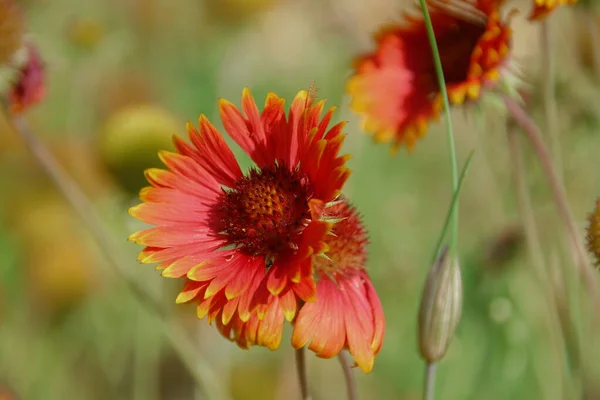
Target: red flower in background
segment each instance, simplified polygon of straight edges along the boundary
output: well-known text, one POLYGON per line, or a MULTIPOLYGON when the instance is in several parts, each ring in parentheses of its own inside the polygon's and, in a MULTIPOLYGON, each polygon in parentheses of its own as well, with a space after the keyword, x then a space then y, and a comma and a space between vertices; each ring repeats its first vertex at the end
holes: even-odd
POLYGON ((541 20, 543 19, 557 8, 557 7, 565 5, 572 5, 577 3, 577 0, 533 0, 533 7, 528 18, 531 20, 541 20))
MULTIPOLYGON (((294 322, 292 344, 296 349, 306 346, 320 357, 329 358, 336 356, 344 349, 348 349, 359 367, 368 373, 373 367, 375 357, 381 348, 385 330, 385 320, 381 304, 368 275, 365 270, 367 234, 356 211, 344 199, 327 209, 329 216, 340 219, 325 240, 327 248, 324 254, 312 256, 315 268, 314 278, 317 282, 317 291, 316 300, 302 304, 294 322)), ((217 319, 218 329, 227 338, 235 342, 242 348, 258 345, 277 348, 281 341, 284 318, 282 307, 277 303, 281 300, 271 295, 269 301, 265 304, 246 322, 241 321, 239 317, 234 317, 227 325, 217 319)))
POLYGON ((44 67, 37 48, 31 44, 26 44, 27 56, 27 60, 23 66, 19 69, 16 80, 11 87, 9 94, 9 102, 11 110, 14 114, 22 112, 31 106, 41 101, 45 95, 45 78, 44 67))
MULTIPOLYGON (((414 10, 418 15, 405 14, 405 23, 386 27, 375 36, 377 47, 374 52, 363 55, 356 60, 354 74, 347 83, 347 90, 351 98, 351 108, 363 117, 364 130, 370 133, 380 142, 393 142, 393 149, 403 145, 412 150, 416 141, 425 134, 429 121, 437 118, 442 108, 442 100, 424 21, 419 8, 414 10)), ((506 21, 502 19, 499 8, 501 2, 494 0, 427 0, 442 63, 448 93, 451 103, 459 104, 480 98, 482 90, 498 81, 509 56, 511 32, 506 21)))
MULTIPOLYGON (((221 116, 225 129, 257 165, 247 174, 243 174, 233 154, 216 128, 202 115, 199 121, 199 132, 187 125, 192 146, 175 136, 178 153, 161 152, 160 157, 169 170, 149 169, 145 174, 152 186, 142 189, 140 196, 143 203, 130 209, 130 215, 156 226, 131 235, 131 240, 146 247, 137 258, 144 263, 157 263, 164 277, 186 278, 186 284, 176 302, 198 301, 197 312, 200 319, 207 315, 210 321, 217 319, 221 325, 242 324, 246 330, 252 329, 251 315, 258 315, 262 321, 255 325, 268 324, 265 316, 294 318, 299 302, 314 301, 316 288, 313 278, 313 255, 322 253, 327 247, 325 240, 333 224, 324 217, 328 204, 337 198, 350 172, 344 165, 349 156, 338 156, 345 135, 341 133, 344 123, 338 123, 328 130, 333 108, 321 118, 324 100, 314 104, 307 91, 300 91, 293 101, 287 119, 283 100, 274 94, 267 95, 263 113, 259 112, 249 90, 245 89, 242 96, 242 112, 225 99, 219 102, 221 116)), ((259 328, 252 344, 263 344, 272 348, 277 346, 259 328)))

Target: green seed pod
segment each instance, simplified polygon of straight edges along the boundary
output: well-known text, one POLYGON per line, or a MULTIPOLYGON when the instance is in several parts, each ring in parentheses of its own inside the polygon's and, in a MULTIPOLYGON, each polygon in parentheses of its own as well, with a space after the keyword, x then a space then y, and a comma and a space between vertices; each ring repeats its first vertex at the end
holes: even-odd
POLYGON ((459 264, 457 258, 449 254, 446 247, 430 271, 424 287, 419 316, 419 344, 422 357, 429 363, 434 363, 443 358, 452 340, 461 315, 462 303, 462 284, 459 264))

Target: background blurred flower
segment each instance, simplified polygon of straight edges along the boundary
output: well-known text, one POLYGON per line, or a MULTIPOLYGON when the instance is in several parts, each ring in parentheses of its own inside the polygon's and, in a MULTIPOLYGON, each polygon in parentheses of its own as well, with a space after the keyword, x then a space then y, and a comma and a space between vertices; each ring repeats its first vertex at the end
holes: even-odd
POLYGON ((588 248, 590 252, 595 258, 595 264, 600 267, 600 197, 596 202, 596 206, 593 212, 589 216, 589 223, 587 232, 588 248))
POLYGON ((242 22, 268 10, 280 2, 280 0, 206 0, 205 6, 209 14, 209 19, 215 19, 231 23, 242 22))
POLYGON ((533 7, 530 13, 529 18, 531 20, 541 20, 543 19, 552 12, 558 7, 564 5, 571 5, 577 3, 578 0, 533 0, 533 7))
MULTIPOLYGON (((147 247, 139 254, 138 260, 143 263, 157 263, 164 277, 186 278, 187 282, 177 299, 178 304, 196 300, 198 318, 208 317, 210 323, 218 317, 223 325, 228 325, 234 317, 247 324, 255 310, 260 320, 269 314, 270 297, 277 297, 273 314, 283 324, 283 317, 292 320, 297 312, 297 298, 303 301, 313 301, 316 289, 312 274, 312 256, 326 250, 325 237, 333 224, 321 219, 326 205, 337 197, 350 172, 344 165, 349 156, 337 156, 345 136, 341 133, 344 123, 338 123, 328 130, 333 108, 321 118, 324 100, 315 104, 307 91, 300 91, 293 100, 287 120, 283 100, 271 92, 266 98, 264 111, 260 114, 249 89, 244 89, 242 96, 242 111, 226 100, 219 100, 221 118, 228 133, 257 165, 245 176, 223 137, 203 114, 199 120, 199 133, 188 123, 188 131, 192 146, 175 136, 178 153, 160 152, 161 159, 170 170, 148 169, 146 176, 151 185, 140 192, 141 204, 130 209, 131 216, 157 227, 131 234, 130 240, 147 247)), ((256 342, 275 347, 271 339, 274 323, 269 325, 269 338, 257 338, 256 342)))
POLYGON ((33 105, 43 100, 45 93, 45 74, 44 67, 38 49, 32 43, 26 44, 27 60, 24 65, 20 68, 16 79, 9 93, 9 98, 11 111, 15 113, 20 113, 33 105))
POLYGON ((90 49, 94 47, 103 39, 106 34, 105 26, 98 20, 91 18, 78 17, 73 19, 67 24, 66 31, 67 39, 73 44, 84 49, 90 49))
POLYGON ((44 190, 40 192, 38 188, 36 197, 17 196, 11 208, 10 222, 18 236, 19 242, 26 248, 27 278, 32 299, 37 308, 51 315, 55 315, 78 305, 89 292, 93 285, 93 257, 69 207, 54 191, 44 190))
MULTIPOLYGON (((372 134, 378 142, 393 142, 393 148, 404 145, 410 149, 414 147, 416 140, 425 134, 429 120, 437 118, 442 106, 442 101, 430 47, 423 18, 420 14, 416 16, 407 14, 403 23, 384 27, 376 36, 377 50, 357 58, 354 75, 347 81, 347 90, 351 97, 351 108, 363 117, 363 129, 372 134)), ((478 0, 473 3, 464 0, 446 1, 429 0, 429 4, 432 22, 438 45, 448 92, 451 103, 459 104, 480 98, 482 90, 500 80, 502 68, 506 65, 509 56, 511 31, 506 20, 501 17, 498 2, 490 0, 478 0)))
POLYGON ((136 104, 124 108, 110 115, 98 139, 98 151, 102 162, 116 182, 128 193, 135 194, 146 184, 143 173, 146 168, 161 166, 158 154, 160 150, 173 150, 172 136, 180 127, 177 119, 166 110, 156 105, 148 104, 136 104))

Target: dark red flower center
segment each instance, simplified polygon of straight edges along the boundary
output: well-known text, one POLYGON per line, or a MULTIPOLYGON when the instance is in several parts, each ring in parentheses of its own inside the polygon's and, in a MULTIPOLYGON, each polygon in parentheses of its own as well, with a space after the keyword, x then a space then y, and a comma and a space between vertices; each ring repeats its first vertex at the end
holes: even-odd
POLYGON ((468 70, 470 65, 471 55, 477 43, 485 31, 485 25, 478 25, 465 21, 458 21, 456 24, 451 26, 445 34, 438 38, 439 51, 445 79, 448 84, 464 82, 467 76, 468 70))
MULTIPOLYGON (((471 56, 477 43, 485 32, 485 25, 469 21, 460 20, 446 16, 440 16, 439 21, 433 20, 438 47, 446 84, 454 84, 464 82, 469 71, 471 56)), ((422 31, 420 39, 410 42, 409 47, 415 47, 407 50, 408 54, 419 54, 423 57, 414 57, 407 62, 412 69, 421 73, 419 84, 433 91, 439 91, 439 86, 431 53, 431 49, 426 35, 422 31)))
POLYGON ((300 174, 297 169, 291 170, 285 166, 276 165, 260 170, 252 169, 249 174, 238 179, 233 188, 226 189, 219 199, 216 209, 216 228, 230 244, 251 255, 264 255, 270 259, 284 252, 295 248, 297 238, 304 228, 310 215, 307 201, 311 198, 311 192, 307 177, 300 174))

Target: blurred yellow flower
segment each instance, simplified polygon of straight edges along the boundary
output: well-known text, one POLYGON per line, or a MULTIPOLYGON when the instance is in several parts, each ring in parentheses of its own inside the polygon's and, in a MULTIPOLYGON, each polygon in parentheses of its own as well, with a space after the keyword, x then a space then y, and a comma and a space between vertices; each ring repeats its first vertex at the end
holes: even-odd
POLYGON ((102 40, 106 33, 104 25, 100 21, 90 18, 76 18, 68 23, 66 32, 68 40, 73 44, 86 49, 92 48, 102 40))
POLYGON ((147 184, 143 173, 146 168, 162 166, 158 156, 158 151, 174 149, 171 136, 180 129, 180 124, 175 117, 166 110, 158 106, 149 104, 130 105, 110 115, 98 139, 98 149, 102 162, 119 185, 129 193, 136 193, 147 184))

